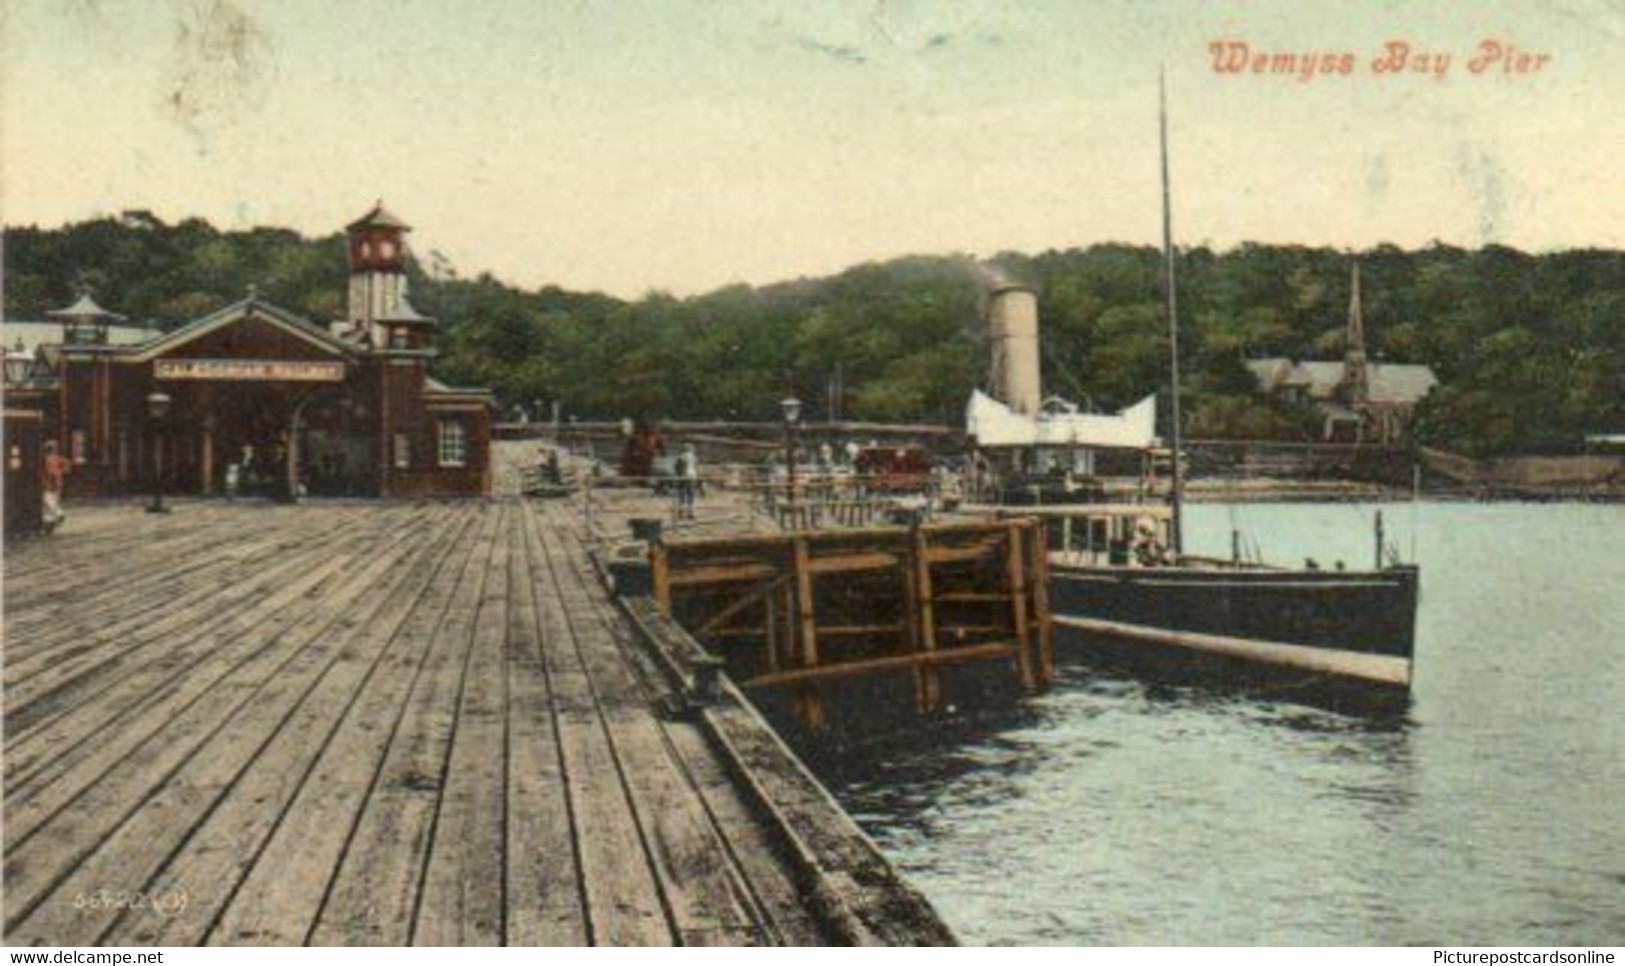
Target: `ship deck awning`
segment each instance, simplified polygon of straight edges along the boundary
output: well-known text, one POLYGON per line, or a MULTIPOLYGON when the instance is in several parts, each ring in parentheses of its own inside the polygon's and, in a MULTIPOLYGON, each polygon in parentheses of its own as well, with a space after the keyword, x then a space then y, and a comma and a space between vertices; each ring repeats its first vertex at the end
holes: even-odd
POLYGON ((1156 442, 1155 430, 1156 396, 1150 395, 1117 414, 1100 414, 1065 411, 1052 411, 1031 415, 1015 412, 1003 403, 980 391, 974 391, 968 404, 966 420, 967 432, 981 448, 1082 447, 1107 449, 1150 450, 1156 442))

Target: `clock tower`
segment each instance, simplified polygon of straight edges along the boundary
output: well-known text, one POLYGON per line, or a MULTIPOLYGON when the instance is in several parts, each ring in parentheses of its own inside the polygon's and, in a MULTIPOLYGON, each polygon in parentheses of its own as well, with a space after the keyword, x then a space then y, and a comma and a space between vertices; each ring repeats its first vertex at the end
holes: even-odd
POLYGON ((405 236, 410 227, 384 209, 380 200, 369 212, 347 226, 349 268, 348 331, 378 350, 422 350, 431 348, 434 320, 417 313, 408 300, 407 254, 405 236))

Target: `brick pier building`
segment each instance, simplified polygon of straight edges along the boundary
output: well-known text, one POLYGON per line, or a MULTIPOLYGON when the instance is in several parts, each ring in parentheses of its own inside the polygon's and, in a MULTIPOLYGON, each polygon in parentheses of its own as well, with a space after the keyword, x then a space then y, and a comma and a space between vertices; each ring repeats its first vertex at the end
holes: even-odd
POLYGON ((85 296, 71 307, 50 314, 61 338, 38 344, 28 360, 6 359, 7 407, 36 409, 44 415, 46 439, 55 439, 74 467, 67 484, 69 497, 146 493, 160 469, 168 492, 215 496, 234 484, 239 492, 397 498, 488 495, 491 487, 490 440, 492 397, 486 390, 450 388, 429 376, 438 325, 415 310, 408 299, 406 225, 378 205, 348 227, 349 292, 347 317, 324 326, 248 292, 247 297, 165 333, 147 332, 134 339, 119 317, 85 296), (168 412, 155 417, 151 396, 168 396, 168 412))

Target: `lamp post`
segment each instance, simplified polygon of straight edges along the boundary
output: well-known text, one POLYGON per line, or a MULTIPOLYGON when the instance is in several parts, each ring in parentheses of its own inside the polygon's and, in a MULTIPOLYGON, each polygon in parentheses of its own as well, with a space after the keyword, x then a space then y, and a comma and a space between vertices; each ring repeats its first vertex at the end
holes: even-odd
POLYGON ((793 504, 795 498, 796 480, 795 439, 795 429, 799 419, 801 403, 795 396, 788 396, 780 401, 784 418, 787 480, 787 503, 793 504))
POLYGON ((148 513, 168 513, 169 509, 163 503, 163 447, 162 424, 170 409, 172 399, 159 389, 146 396, 148 412, 154 428, 154 482, 153 497, 146 509, 148 513))

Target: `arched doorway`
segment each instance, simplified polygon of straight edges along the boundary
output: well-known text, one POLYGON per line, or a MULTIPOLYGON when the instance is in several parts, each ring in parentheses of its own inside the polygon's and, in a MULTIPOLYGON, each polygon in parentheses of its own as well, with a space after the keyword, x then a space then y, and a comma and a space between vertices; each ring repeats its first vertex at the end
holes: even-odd
POLYGON ((287 493, 290 415, 296 402, 284 389, 276 386, 245 383, 231 386, 229 391, 211 393, 209 410, 202 413, 205 471, 202 490, 206 493, 248 496, 285 497, 287 493))
POLYGON ((165 432, 171 441, 165 463, 170 486, 177 492, 286 500, 300 496, 377 496, 376 453, 366 430, 367 411, 342 386, 312 387, 247 381, 226 386, 219 385, 174 387, 175 412, 165 432))
POLYGON ((306 495, 329 497, 377 497, 378 456, 375 438, 365 431, 370 414, 364 404, 338 388, 314 392, 298 400, 290 414, 289 424, 296 442, 291 470, 299 492, 306 495))

